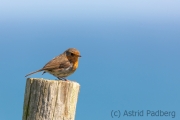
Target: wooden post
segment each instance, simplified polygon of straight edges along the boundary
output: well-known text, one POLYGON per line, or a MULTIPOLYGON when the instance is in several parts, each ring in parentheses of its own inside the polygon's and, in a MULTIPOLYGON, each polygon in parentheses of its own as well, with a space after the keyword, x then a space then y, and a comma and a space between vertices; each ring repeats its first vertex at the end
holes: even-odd
POLYGON ((23 116, 23 120, 74 120, 75 118, 76 105, 80 86, 77 82, 69 81, 51 80, 47 80, 40 78, 28 78, 26 82, 26 87, 24 99, 23 116))

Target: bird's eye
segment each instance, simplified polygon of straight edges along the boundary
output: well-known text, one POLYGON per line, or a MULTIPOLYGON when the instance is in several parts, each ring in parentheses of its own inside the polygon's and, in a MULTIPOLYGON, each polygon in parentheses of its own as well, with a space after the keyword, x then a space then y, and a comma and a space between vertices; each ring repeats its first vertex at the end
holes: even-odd
POLYGON ((74 56, 73 52, 72 54, 71 52, 71 56, 74 56))

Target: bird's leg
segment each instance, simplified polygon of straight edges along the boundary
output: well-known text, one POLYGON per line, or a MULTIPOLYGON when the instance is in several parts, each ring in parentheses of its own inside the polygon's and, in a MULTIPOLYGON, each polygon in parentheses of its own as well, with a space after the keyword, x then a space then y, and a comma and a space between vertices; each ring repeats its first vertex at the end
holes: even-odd
POLYGON ((60 77, 56 77, 60 80, 64 80, 60 77))
POLYGON ((63 77, 62 79, 65 81, 69 81, 67 79, 63 77))
POLYGON ((62 77, 56 77, 60 80, 68 81, 66 78, 62 77))

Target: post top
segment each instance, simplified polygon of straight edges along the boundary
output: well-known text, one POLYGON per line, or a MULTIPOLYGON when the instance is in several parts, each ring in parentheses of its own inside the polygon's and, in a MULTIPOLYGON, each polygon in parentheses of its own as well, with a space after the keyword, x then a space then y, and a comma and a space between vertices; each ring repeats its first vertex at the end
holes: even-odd
POLYGON ((33 81, 40 81, 38 82, 42 81, 53 82, 64 83, 68 83, 77 84, 79 87, 80 85, 78 82, 69 80, 65 81, 61 80, 54 80, 41 78, 27 78, 27 82, 28 81, 30 80, 32 84, 33 81))

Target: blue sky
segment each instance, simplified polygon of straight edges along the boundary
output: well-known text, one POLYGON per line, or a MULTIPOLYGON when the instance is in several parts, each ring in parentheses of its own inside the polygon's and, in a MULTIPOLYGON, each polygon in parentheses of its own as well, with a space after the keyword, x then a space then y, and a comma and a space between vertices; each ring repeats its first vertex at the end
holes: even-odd
MULTIPOLYGON (((121 119, 130 119, 137 120, 141 119, 152 120, 160 120, 179 119, 180 113, 180 97, 179 93, 180 89, 180 36, 180 1, 176 0, 171 1, 169 0, 148 1, 138 0, 135 1, 131 0, 121 1, 117 0, 109 1, 84 1, 80 0, 76 1, 24 1, 20 0, 14 1, 7 1, 3 0, 0 5, 0 45, 1 63, 0 72, 1 70, 0 91, 1 98, 0 107, 0 119, 7 120, 20 120, 22 116, 24 94, 26 79, 24 76, 28 73, 41 68, 50 60, 61 53, 68 48, 73 47, 77 48, 81 52, 82 58, 80 58, 79 68, 74 74, 68 77, 68 79, 77 81, 81 86, 77 107, 76 116, 76 120, 87 119, 85 120, 100 119, 108 120, 116 118, 111 118, 111 112, 119 110, 123 113, 125 110, 129 111, 148 110, 155 111, 159 110, 171 112, 176 111, 175 119, 171 116, 157 117, 148 116, 144 113, 144 117, 132 116, 121 116, 121 119)), ((30 76, 35 78, 39 78, 56 79, 56 78, 48 74, 41 75, 41 72, 30 76)))

